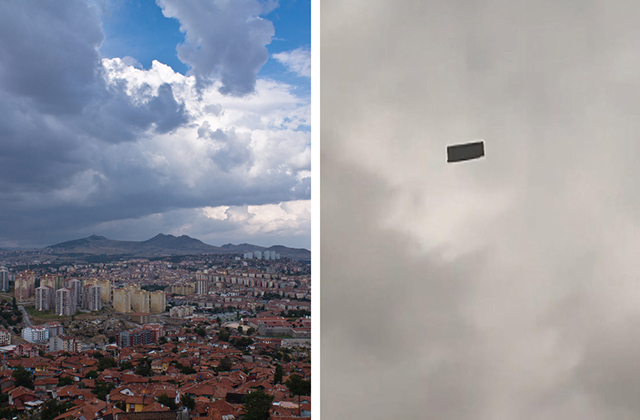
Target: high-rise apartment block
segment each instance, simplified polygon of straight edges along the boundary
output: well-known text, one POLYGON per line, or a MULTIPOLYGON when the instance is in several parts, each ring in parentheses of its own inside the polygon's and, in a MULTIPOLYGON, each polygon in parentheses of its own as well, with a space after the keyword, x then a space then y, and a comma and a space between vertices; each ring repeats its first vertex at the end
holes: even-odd
POLYGON ((122 313, 128 313, 132 312, 131 309, 131 297, 129 291, 123 288, 121 289, 113 289, 113 307, 115 311, 122 313))
POLYGON ((161 290, 158 291, 150 292, 149 297, 150 295, 150 312, 155 314, 162 313, 166 311, 166 293, 161 290))
POLYGON ((184 295, 189 295, 194 294, 196 290, 195 283, 185 283, 181 284, 173 284, 171 287, 171 291, 173 294, 184 295))
POLYGON ((101 287, 97 285, 85 285, 83 289, 82 308, 87 310, 94 311, 98 311, 102 309, 101 291, 101 287))
POLYGON ((35 289, 35 304, 36 310, 41 311, 47 311, 55 309, 55 292, 54 288, 44 285, 46 286, 41 286, 35 289))
POLYGON ((0 291, 5 292, 9 290, 10 273, 7 268, 3 266, 4 267, 0 267, 0 291))
POLYGON ((77 307, 73 291, 67 288, 62 288, 58 290, 57 289, 56 293, 55 314, 61 316, 70 316, 74 314, 77 307))
POLYGON ((46 273, 48 274, 43 274, 40 278, 40 286, 46 286, 51 287, 54 291, 59 289, 63 287, 64 278, 62 276, 50 273, 46 273))
POLYGON ((132 306, 132 311, 139 313, 149 313, 149 292, 144 290, 137 290, 132 293, 132 300, 131 298, 132 306))
POLYGON ((82 281, 75 279, 71 279, 68 283, 68 287, 72 292, 73 296, 73 300, 75 303, 75 307, 73 308, 74 312, 81 306, 82 302, 82 281))
POLYGON ((166 295, 164 291, 149 292, 145 290, 141 290, 140 285, 132 284, 120 289, 113 289, 113 306, 116 311, 122 313, 161 313, 165 311, 166 307, 166 295))
POLYGON ((84 285, 98 285, 101 289, 101 299, 103 304, 109 302, 111 299, 111 283, 108 279, 104 279, 100 280, 95 278, 90 278, 92 279, 85 280, 84 285))
POLYGON ((14 295, 17 301, 24 301, 34 297, 35 293, 35 273, 32 271, 23 271, 16 276, 15 281, 15 288, 14 295))

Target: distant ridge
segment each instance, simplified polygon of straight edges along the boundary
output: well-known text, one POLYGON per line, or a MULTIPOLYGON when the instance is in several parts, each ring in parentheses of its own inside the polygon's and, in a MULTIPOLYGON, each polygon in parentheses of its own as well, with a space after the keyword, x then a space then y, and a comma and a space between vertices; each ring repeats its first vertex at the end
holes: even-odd
POLYGON ((239 245, 227 244, 220 247, 206 244, 199 240, 185 235, 177 237, 173 235, 158 234, 152 238, 142 242, 113 240, 102 236, 94 235, 84 238, 67 241, 46 247, 50 252, 69 254, 107 255, 128 255, 140 257, 151 257, 208 254, 241 254, 246 252, 263 251, 274 251, 282 256, 294 259, 301 259, 306 260, 311 258, 310 250, 299 248, 290 248, 279 245, 275 245, 268 248, 244 243, 239 245))

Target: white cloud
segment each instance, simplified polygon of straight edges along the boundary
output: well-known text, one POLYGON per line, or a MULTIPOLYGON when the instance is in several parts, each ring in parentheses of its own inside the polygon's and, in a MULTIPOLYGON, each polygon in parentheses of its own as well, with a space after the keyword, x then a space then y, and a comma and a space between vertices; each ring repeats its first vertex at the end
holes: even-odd
POLYGON ((273 54, 274 58, 284 65, 291 71, 302 77, 311 77, 311 57, 310 50, 306 48, 301 47, 294 50, 290 51, 273 54))
POLYGON ((235 1, 215 0, 194 0, 187 2, 172 0, 157 0, 166 17, 175 18, 180 21, 180 30, 185 33, 185 42, 177 47, 179 59, 192 67, 192 72, 198 80, 200 86, 208 85, 212 80, 220 80, 219 91, 227 95, 244 96, 254 92, 258 72, 268 58, 268 52, 266 46, 270 43, 275 32, 273 24, 259 16, 274 8, 274 1, 263 4, 255 0, 239 0, 235 1))

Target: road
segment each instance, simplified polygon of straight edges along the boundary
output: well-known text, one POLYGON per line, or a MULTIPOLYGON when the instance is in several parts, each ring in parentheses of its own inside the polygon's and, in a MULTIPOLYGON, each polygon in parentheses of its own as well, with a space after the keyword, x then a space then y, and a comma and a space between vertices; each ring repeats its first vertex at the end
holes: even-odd
POLYGON ((32 325, 28 314, 22 305, 18 305, 19 310, 21 311, 23 315, 23 319, 27 327, 32 327, 32 325))

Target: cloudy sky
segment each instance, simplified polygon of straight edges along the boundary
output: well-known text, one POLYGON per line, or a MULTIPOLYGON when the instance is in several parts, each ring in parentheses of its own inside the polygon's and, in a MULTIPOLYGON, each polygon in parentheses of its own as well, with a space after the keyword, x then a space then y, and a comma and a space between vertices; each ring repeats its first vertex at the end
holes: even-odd
POLYGON ((321 128, 322 418, 477 420, 546 419, 634 419, 640 417, 640 365, 636 351, 640 346, 640 280, 636 264, 640 250, 640 164, 640 48, 639 3, 625 0, 539 1, 512 0, 444 1, 323 0, 321 22, 321 128), (446 145, 484 138, 487 158, 460 164, 446 164, 446 145))
POLYGON ((310 248, 310 0, 195 0, 187 2, 172 0, 72 0, 64 1, 26 0, 0 3, 0 247, 45 246, 95 233, 119 240, 145 240, 159 233, 192 236, 214 245, 245 242, 268 246, 276 244, 310 248))

